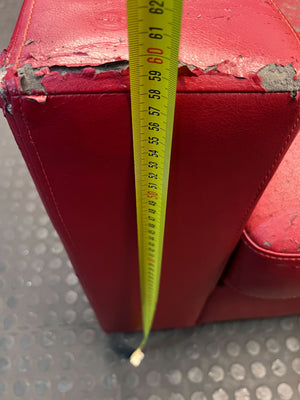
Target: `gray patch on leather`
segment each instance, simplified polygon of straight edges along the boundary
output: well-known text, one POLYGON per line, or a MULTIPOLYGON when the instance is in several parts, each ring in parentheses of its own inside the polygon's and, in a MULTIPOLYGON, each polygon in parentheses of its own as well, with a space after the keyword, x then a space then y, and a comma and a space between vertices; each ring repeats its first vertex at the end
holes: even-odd
POLYGON ((291 63, 285 66, 280 64, 273 63, 267 65, 259 70, 258 74, 262 79, 262 85, 266 91, 271 92, 296 92, 300 90, 300 79, 296 80, 295 81, 296 71, 291 63))
MULTIPOLYGON (((5 103, 5 109, 8 114, 13 115, 12 106, 12 104, 8 101, 5 90, 4 88, 0 86, 0 95, 3 99, 5 103)), ((5 66, 1 66, 0 69, 0 84, 1 82, 5 85, 3 81, 7 71, 5 66)))
MULTIPOLYGON (((17 69, 20 80, 21 90, 27 94, 31 94, 35 92, 42 92, 47 94, 46 90, 42 83, 42 81, 45 75, 39 76, 35 73, 46 67, 33 68, 31 64, 26 64, 17 69)), ((89 68, 93 68, 96 74, 105 72, 110 71, 120 71, 129 67, 129 62, 125 60, 121 60, 123 61, 118 61, 106 63, 98 66, 90 66, 88 65, 77 67, 57 66, 47 67, 50 72, 57 71, 62 76, 63 76, 69 73, 76 73, 80 74, 85 69, 89 68)))
POLYGON ((46 93, 45 87, 43 86, 41 82, 43 78, 43 76, 37 76, 35 72, 39 69, 37 69, 33 68, 30 64, 26 64, 16 70, 18 71, 18 75, 20 79, 20 83, 22 90, 23 91, 28 94, 32 94, 34 90, 34 92, 42 92, 46 93))
POLYGON ((59 72, 62 76, 67 74, 70 73, 80 73, 85 69, 89 68, 93 68, 94 69, 96 74, 105 72, 110 71, 117 71, 121 72, 121 70, 127 69, 129 66, 129 62, 126 60, 118 60, 120 61, 115 61, 106 63, 96 66, 87 65, 75 67, 59 66, 55 66, 49 67, 50 72, 51 71, 55 71, 59 72))

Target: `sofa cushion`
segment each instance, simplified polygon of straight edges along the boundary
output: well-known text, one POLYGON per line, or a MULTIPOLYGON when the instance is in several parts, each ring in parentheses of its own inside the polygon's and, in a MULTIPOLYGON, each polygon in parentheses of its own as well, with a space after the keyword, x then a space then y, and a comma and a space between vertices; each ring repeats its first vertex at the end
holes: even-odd
POLYGON ((236 250, 224 281, 226 285, 233 287, 246 294, 257 297, 266 298, 283 298, 300 297, 300 162, 300 133, 296 138, 266 189, 247 223, 240 244, 236 250))

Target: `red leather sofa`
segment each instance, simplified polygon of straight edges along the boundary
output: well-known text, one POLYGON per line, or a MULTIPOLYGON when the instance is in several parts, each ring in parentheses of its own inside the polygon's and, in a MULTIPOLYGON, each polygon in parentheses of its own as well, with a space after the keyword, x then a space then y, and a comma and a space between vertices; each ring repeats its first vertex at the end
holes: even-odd
MULTIPOLYGON (((281 163, 299 128, 300 102, 300 43, 296 32, 272 0, 203 0, 199 1, 185 0, 184 4, 174 131, 160 295, 153 328, 166 328, 190 326, 205 321, 281 315, 300 312, 300 269, 299 180, 300 172, 297 160, 300 149, 297 138, 281 163)), ((141 319, 137 256, 134 184, 130 113, 128 58, 125 0, 107 2, 54 0, 25 0, 18 22, 9 46, 1 55, 1 105, 49 215, 62 240, 82 284, 103 328, 109 332, 141 329, 141 319)))

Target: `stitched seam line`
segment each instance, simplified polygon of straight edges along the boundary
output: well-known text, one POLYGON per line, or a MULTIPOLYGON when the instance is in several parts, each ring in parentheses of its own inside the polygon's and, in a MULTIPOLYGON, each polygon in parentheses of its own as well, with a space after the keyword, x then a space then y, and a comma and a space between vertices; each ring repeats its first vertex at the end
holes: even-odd
POLYGON ((292 127, 290 132, 285 140, 283 145, 280 150, 273 162, 267 173, 262 180, 255 195, 253 199, 250 203, 242 219, 236 236, 238 241, 238 237, 240 236, 240 232, 241 228, 245 225, 245 222, 251 210, 255 204, 260 195, 262 190, 266 183, 270 178, 271 175, 279 161, 285 151, 287 146, 290 141, 291 138, 295 132, 298 127, 298 126, 300 119, 300 114, 298 114, 298 116, 293 126, 292 127))
POLYGON ((25 45, 25 44, 27 37, 29 28, 31 23, 33 12, 34 7, 36 2, 36 0, 33 0, 31 6, 30 12, 26 28, 24 32, 24 35, 21 47, 20 48, 16 61, 14 68, 16 71, 19 65, 21 54, 25 45))
MULTIPOLYGON (((35 175, 37 182, 40 182, 38 183, 42 184, 42 180, 41 180, 33 161, 34 161, 32 157, 31 156, 30 152, 28 152, 26 144, 20 132, 20 129, 18 125, 16 124, 15 123, 16 133, 20 142, 20 145, 22 142, 23 148, 22 146, 22 151, 26 154, 31 163, 31 167, 32 171, 35 175)), ((27 129, 27 126, 23 119, 21 120, 23 121, 27 129)), ((21 108, 20 100, 19 98, 20 110, 21 108)), ((24 115, 23 113, 22 116, 24 115)))
POLYGON ((299 299, 300 297, 300 296, 294 296, 272 297, 273 296, 268 297, 262 296, 258 296, 258 295, 253 293, 247 289, 247 290, 242 289, 232 286, 232 285, 226 278, 223 282, 225 285, 226 286, 232 290, 240 294, 263 300, 284 300, 299 299))
POLYGON ((28 151, 27 147, 20 130, 21 129, 19 125, 17 124, 15 120, 14 121, 14 126, 15 138, 19 148, 21 149, 22 147, 22 154, 24 154, 24 156, 25 160, 27 156, 29 163, 30 161, 32 175, 33 174, 34 175, 38 184, 42 183, 42 182, 38 173, 32 157, 30 152, 28 151))
MULTIPOLYGON (((260 95, 265 95, 263 96, 278 94, 286 94, 290 95, 291 91, 275 91, 271 92, 259 91, 240 91, 236 90, 230 91, 204 91, 200 92, 199 90, 191 91, 185 91, 177 90, 176 94, 188 94, 199 95, 222 94, 227 95, 225 94, 232 95, 232 94, 243 95, 253 94, 260 95)), ((77 91, 72 93, 70 92, 65 92, 53 93, 49 92, 48 96, 63 96, 90 95, 94 95, 105 94, 109 95, 122 94, 129 94, 131 90, 127 89, 126 90, 112 91, 108 91, 106 90, 93 92, 87 91, 81 92, 77 91)), ((29 95, 27 93, 21 92, 12 96, 16 97, 20 97, 18 96, 25 97, 29 95)), ((43 91, 41 94, 44 95, 43 91)), ((296 91, 299 92, 300 94, 300 91, 296 91)))
POLYGON ((270 2, 270 4, 276 12, 278 12, 280 16, 282 21, 288 26, 291 31, 293 35, 296 39, 296 40, 300 45, 300 38, 296 32, 295 31, 291 24, 279 7, 275 4, 273 0, 269 0, 270 2))
MULTIPOLYGON (((17 40, 18 34, 18 33, 20 30, 20 26, 18 23, 17 27, 17 31, 15 32, 14 33, 14 37, 13 42, 10 43, 11 48, 15 47, 15 44, 17 40)), ((12 52, 10 51, 7 55, 6 59, 5 60, 5 64, 6 66, 9 65, 10 57, 11 59, 12 52)), ((14 65, 13 66, 14 68, 14 65)))
MULTIPOLYGON (((236 235, 236 240, 234 241, 238 242, 240 235, 241 228, 244 226, 250 212, 250 211, 257 200, 265 183, 272 173, 275 167, 286 148, 286 147, 289 142, 291 137, 294 133, 298 127, 298 125, 300 118, 300 114, 299 114, 293 126, 292 126, 291 130, 279 152, 272 165, 263 179, 260 184, 256 194, 254 198, 250 203, 246 212, 245 213, 239 228, 236 235)), ((202 309, 199 313, 197 320, 201 317, 204 308, 206 303, 207 303, 207 299, 202 309)), ((248 294, 254 297, 261 298, 259 297, 258 297, 253 294, 248 294)), ((222 275, 223 271, 221 271, 219 278, 219 280, 222 275)), ((223 282, 227 284, 226 277, 223 282)), ((297 297, 290 297, 293 298, 299 298, 297 297)), ((236 291, 239 292, 238 288, 236 291)), ((209 295, 213 293, 212 291, 209 295)), ((232 289, 234 289, 233 286, 232 289)))
MULTIPOLYGON (((33 148, 41 170, 48 188, 54 205, 58 216, 63 227, 67 235, 72 246, 75 248, 74 242, 61 214, 51 185, 39 153, 35 144, 29 127, 26 122, 24 113, 22 105, 21 97, 19 97, 19 101, 22 119, 26 129, 29 138, 30 144, 31 142, 33 148)), ((31 6, 30 12, 22 43, 14 66, 14 70, 18 70, 17 69, 19 65, 22 52, 26 42, 29 29, 32 19, 35 3, 36 5, 36 0, 33 0, 31 6)))
MULTIPOLYGON (((264 253, 261 249, 261 251, 257 249, 250 243, 248 241, 245 237, 244 235, 242 239, 242 240, 245 245, 252 251, 262 257, 265 258, 283 261, 300 261, 300 256, 294 257, 284 256, 286 257, 275 256, 274 254, 274 256, 264 253)), ((292 266, 291 268, 293 268, 292 266)))
POLYGON ((68 229, 61 213, 58 206, 54 193, 42 161, 36 146, 33 139, 31 132, 27 123, 26 122, 24 113, 22 105, 21 99, 20 97, 19 101, 22 119, 23 122, 26 128, 27 133, 29 138, 29 140, 33 148, 41 170, 50 193, 51 198, 55 207, 57 214, 62 225, 67 235, 70 242, 75 249, 75 245, 74 243, 71 235, 68 229))

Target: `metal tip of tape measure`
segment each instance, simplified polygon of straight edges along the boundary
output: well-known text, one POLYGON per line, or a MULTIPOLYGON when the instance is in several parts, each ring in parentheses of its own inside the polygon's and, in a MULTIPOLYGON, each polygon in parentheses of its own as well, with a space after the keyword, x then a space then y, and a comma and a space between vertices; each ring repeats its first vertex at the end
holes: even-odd
POLYGON ((134 351, 130 358, 130 362, 134 367, 138 367, 140 365, 144 358, 144 354, 139 347, 138 349, 134 351))

